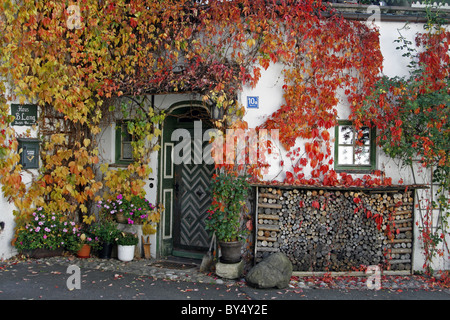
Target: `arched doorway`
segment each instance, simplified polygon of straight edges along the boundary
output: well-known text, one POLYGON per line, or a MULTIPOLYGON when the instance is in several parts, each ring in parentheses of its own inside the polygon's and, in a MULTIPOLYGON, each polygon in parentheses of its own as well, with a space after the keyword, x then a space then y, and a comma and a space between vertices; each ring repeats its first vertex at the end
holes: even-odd
POLYGON ((160 233, 160 252, 162 256, 172 255, 193 258, 201 258, 208 249, 210 242, 209 234, 205 229, 205 220, 207 216, 207 210, 211 203, 210 184, 214 169, 214 165, 205 163, 202 156, 203 150, 208 143, 205 132, 212 127, 208 110, 201 102, 191 101, 176 104, 169 109, 163 126, 162 141, 162 147, 160 152, 159 189, 160 203, 164 204, 164 213, 161 218, 160 233))

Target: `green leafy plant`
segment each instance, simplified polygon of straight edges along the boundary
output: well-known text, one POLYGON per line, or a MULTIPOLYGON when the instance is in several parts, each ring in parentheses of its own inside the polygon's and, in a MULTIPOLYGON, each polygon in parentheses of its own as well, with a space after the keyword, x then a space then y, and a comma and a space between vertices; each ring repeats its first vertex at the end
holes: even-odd
POLYGON ((74 222, 65 221, 64 216, 57 212, 47 213, 41 206, 32 213, 31 218, 27 224, 18 231, 17 241, 15 242, 15 246, 19 251, 36 249, 40 248, 49 249, 65 248, 70 244, 70 240, 72 236, 77 230, 74 222))
POLYGON ((118 238, 117 243, 119 245, 127 246, 136 245, 138 244, 138 239, 136 235, 131 233, 121 232, 118 238))
POLYGON ((118 224, 113 221, 108 219, 108 220, 104 219, 94 224, 90 227, 90 232, 97 238, 100 243, 110 243, 112 244, 116 242, 116 240, 120 235, 121 231, 117 229, 117 225, 118 224))
POLYGON ((123 214, 128 224, 141 224, 148 219, 153 222, 159 222, 159 218, 160 216, 159 212, 153 204, 143 197, 135 195, 128 197, 122 194, 118 194, 113 200, 109 199, 105 201, 100 200, 97 204, 98 207, 101 208, 103 214, 115 216, 119 213, 123 214))
POLYGON ((86 244, 90 246, 92 250, 98 250, 100 247, 100 243, 99 238, 92 234, 89 230, 85 230, 82 228, 75 228, 68 232, 66 240, 66 244, 65 248, 69 251, 73 253, 77 252, 86 244))
POLYGON ((218 241, 226 242, 242 240, 247 230, 245 226, 244 219, 245 205, 248 193, 249 185, 246 176, 238 174, 234 172, 226 172, 213 176, 212 184, 211 186, 213 201, 208 211, 209 215, 206 221, 206 229, 212 233, 215 232, 218 241))

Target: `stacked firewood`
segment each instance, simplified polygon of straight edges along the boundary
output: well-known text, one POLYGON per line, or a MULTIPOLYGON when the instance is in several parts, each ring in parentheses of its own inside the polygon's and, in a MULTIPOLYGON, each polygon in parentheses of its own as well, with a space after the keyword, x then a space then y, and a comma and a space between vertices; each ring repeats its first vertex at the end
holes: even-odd
POLYGON ((405 192, 361 191, 326 189, 317 190, 294 188, 259 187, 257 210, 256 259, 257 262, 270 253, 280 251, 289 256, 295 271, 349 271, 357 269, 363 265, 381 265, 392 270, 410 270, 412 257, 412 217, 413 200, 410 194, 405 192))

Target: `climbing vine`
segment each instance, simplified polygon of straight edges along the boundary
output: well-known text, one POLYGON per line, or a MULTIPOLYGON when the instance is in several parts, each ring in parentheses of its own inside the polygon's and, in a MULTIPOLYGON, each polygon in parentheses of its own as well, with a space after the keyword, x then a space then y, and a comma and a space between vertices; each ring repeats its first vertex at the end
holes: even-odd
MULTIPOLYGON (((72 2, 62 1, 25 1, 0 0, 0 73, 5 82, 0 85, 0 170, 4 195, 16 204, 18 229, 22 227, 34 208, 44 206, 51 211, 57 209, 76 218, 89 212, 93 201, 119 193, 128 195, 143 194, 144 180, 150 172, 150 153, 157 150, 164 115, 145 96, 178 92, 195 94, 207 104, 213 104, 224 110, 224 116, 215 123, 219 129, 249 127, 241 119, 245 111, 235 97, 244 85, 256 87, 262 70, 277 62, 283 66, 284 86, 284 104, 256 130, 278 129, 280 141, 294 164, 292 172, 286 172, 285 182, 334 185, 382 184, 384 180, 368 176, 355 180, 349 175, 338 176, 332 168, 331 141, 328 130, 335 126, 340 93, 356 111, 360 109, 365 97, 379 78, 382 61, 377 30, 363 22, 346 20, 322 1, 276 1, 258 0, 210 1, 205 2, 182 0, 153 1, 121 0, 115 1, 81 0, 72 2), (41 168, 28 185, 23 181, 16 139, 9 113, 9 101, 37 103, 40 109, 39 134, 42 139, 41 168), (108 123, 129 119, 127 129, 133 136, 134 161, 125 168, 114 168, 101 162, 98 140, 108 123), (307 141, 302 149, 295 146, 299 137, 307 141), (310 165, 312 178, 305 177, 304 168, 310 165)), ((265 165, 259 161, 248 170, 254 177, 259 177, 258 170, 265 165)))
MULTIPOLYGON (((314 184, 335 185, 348 184, 362 185, 361 181, 355 181, 349 176, 339 178, 333 167, 333 159, 329 129, 334 128, 337 123, 337 107, 341 95, 347 98, 347 102, 352 105, 360 104, 377 79, 382 68, 382 57, 379 48, 378 30, 361 22, 346 20, 335 14, 325 19, 320 13, 325 14, 324 4, 315 2, 309 8, 310 12, 296 13, 301 16, 291 16, 291 11, 285 11, 283 27, 279 26, 278 30, 288 29, 287 41, 278 50, 277 61, 281 61, 285 64, 284 75, 284 95, 285 103, 267 119, 262 128, 279 130, 280 141, 283 147, 289 151, 287 155, 292 164, 292 172, 285 169, 286 173, 284 182, 290 184, 314 184), (299 138, 307 140, 303 147, 297 147, 296 143, 299 138), (311 177, 306 176, 304 170, 308 165, 311 169, 311 177), (309 17, 305 23, 298 24, 298 20, 303 20, 305 15, 309 17)), ((279 32, 278 37, 287 37, 279 32)))
POLYGON ((378 143, 387 155, 401 160, 403 165, 410 168, 415 181, 414 167, 418 164, 421 169, 431 172, 429 199, 418 205, 420 238, 423 244, 425 258, 424 269, 432 271, 433 257, 442 256, 449 253, 447 241, 448 230, 450 177, 450 129, 449 118, 450 114, 449 77, 449 49, 450 33, 440 25, 436 15, 427 10, 428 22, 424 27, 425 31, 416 35, 415 45, 400 35, 398 43, 405 56, 410 58, 409 75, 404 77, 382 77, 376 84, 373 91, 367 98, 365 103, 356 107, 354 114, 358 123, 375 126, 378 131, 378 143))

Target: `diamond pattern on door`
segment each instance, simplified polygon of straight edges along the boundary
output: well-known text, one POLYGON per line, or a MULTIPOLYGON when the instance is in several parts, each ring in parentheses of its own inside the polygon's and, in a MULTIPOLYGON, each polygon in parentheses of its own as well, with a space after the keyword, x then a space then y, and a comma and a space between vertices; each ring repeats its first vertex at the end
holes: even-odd
POLYGON ((214 169, 214 165, 180 164, 178 170, 179 174, 178 178, 179 190, 178 196, 180 220, 179 223, 180 228, 179 243, 180 247, 188 248, 205 249, 209 247, 209 234, 205 229, 205 220, 207 217, 207 211, 211 203, 210 184, 214 169))

